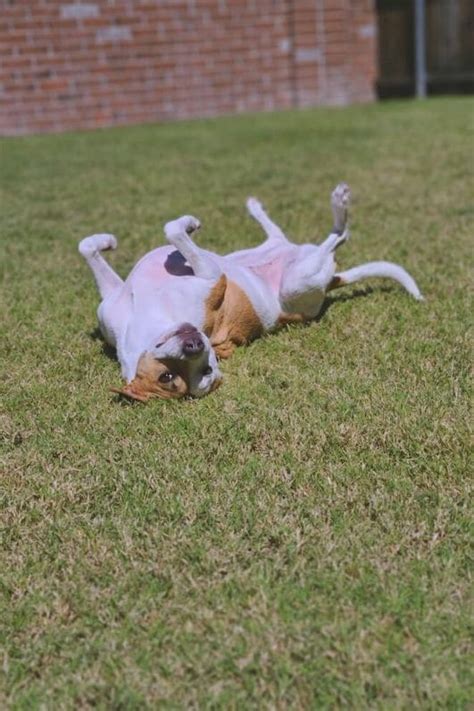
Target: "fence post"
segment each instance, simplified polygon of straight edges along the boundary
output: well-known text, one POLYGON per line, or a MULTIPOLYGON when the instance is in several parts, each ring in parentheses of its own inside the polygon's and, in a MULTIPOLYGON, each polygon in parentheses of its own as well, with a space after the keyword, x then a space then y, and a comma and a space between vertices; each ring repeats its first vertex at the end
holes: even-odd
POLYGON ((426 52, 426 23, 425 0, 415 0, 415 64, 416 94, 417 98, 425 98, 427 94, 426 52))

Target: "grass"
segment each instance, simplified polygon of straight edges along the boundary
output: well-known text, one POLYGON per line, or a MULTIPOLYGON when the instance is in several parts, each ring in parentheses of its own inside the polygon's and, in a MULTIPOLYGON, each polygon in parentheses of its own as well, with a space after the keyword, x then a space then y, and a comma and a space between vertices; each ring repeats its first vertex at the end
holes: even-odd
POLYGON ((472 256, 472 99, 444 99, 233 118, 9 140, 1 144, 2 215, 1 256, 5 287, 1 426, 2 430, 0 610, 0 705, 14 709, 103 708, 420 708, 465 709, 472 700, 470 574, 469 376, 469 261, 472 256), (112 231, 120 240, 111 260, 123 276, 143 253, 162 241, 162 223, 188 211, 203 219, 202 243, 221 251, 257 244, 261 236, 244 211, 245 196, 255 193, 296 241, 322 237, 330 226, 329 191, 344 178, 355 195, 351 242, 339 254, 342 268, 373 258, 399 261, 415 276, 428 301, 419 305, 396 286, 373 284, 336 293, 321 320, 306 327, 292 327, 256 342, 224 364, 225 386, 201 401, 155 402, 145 406, 117 401, 108 388, 120 382, 119 369, 95 333, 97 298, 91 276, 75 249, 80 238, 95 231, 112 231))

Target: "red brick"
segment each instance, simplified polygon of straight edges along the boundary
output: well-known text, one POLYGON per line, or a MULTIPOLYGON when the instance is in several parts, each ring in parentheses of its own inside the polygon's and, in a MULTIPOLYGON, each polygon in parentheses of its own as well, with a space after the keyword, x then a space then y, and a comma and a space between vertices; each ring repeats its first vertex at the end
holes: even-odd
POLYGON ((318 103, 343 103, 370 99, 375 75, 376 38, 360 35, 360 30, 374 22, 374 0, 299 0, 290 7, 288 0, 212 0, 160 2, 156 0, 117 0, 109 4, 98 0, 20 0, 3 8, 0 20, 0 71, 3 105, 9 108, 1 113, 0 132, 9 135, 41 131, 51 131, 247 111, 314 105, 318 103))

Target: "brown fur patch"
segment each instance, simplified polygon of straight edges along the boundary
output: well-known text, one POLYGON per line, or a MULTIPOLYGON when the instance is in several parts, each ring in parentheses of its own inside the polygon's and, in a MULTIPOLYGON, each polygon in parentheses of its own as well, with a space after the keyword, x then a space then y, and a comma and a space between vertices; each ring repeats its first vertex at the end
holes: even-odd
POLYGON ((203 330, 209 338, 217 356, 221 358, 228 358, 233 352, 236 346, 247 344, 263 333, 263 326, 250 300, 243 290, 234 282, 228 280, 226 276, 222 275, 218 282, 213 288, 206 302, 206 315, 203 330))
POLYGON ((277 327, 283 327, 290 324, 297 323, 303 323, 306 319, 303 314, 297 313, 281 313, 278 319, 277 323, 277 327))
POLYGON ((133 381, 122 388, 112 388, 113 391, 135 400, 146 402, 152 398, 162 398, 167 399, 184 397, 188 391, 188 386, 185 379, 180 374, 176 374, 174 378, 168 383, 164 383, 160 382, 159 377, 171 371, 166 364, 156 359, 150 353, 146 353, 141 356, 138 364, 137 373, 133 381))
POLYGON ((334 276, 329 285, 327 288, 327 291, 337 288, 344 285, 344 283, 343 278, 337 275, 335 276, 334 276))

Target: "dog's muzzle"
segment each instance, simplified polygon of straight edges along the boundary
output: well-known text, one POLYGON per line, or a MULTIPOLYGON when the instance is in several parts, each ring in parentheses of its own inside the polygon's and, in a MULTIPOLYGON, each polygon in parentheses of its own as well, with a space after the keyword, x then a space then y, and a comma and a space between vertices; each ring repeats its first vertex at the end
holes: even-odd
POLYGON ((204 342, 200 333, 192 324, 185 323, 177 330, 175 335, 179 337, 182 343, 183 354, 188 357, 198 356, 204 350, 205 346, 204 342))

